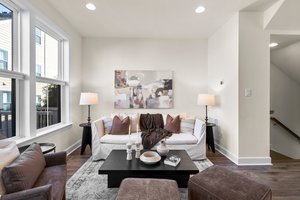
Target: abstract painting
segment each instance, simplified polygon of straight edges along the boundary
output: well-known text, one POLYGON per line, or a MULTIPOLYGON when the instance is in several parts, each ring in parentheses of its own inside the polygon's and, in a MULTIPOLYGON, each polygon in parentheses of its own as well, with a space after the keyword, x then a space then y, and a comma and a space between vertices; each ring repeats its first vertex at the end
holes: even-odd
POLYGON ((150 109, 173 108, 173 90, 172 81, 173 75, 172 71, 163 71, 141 70, 115 70, 115 80, 114 84, 115 89, 114 98, 114 107, 119 109, 122 108, 127 109, 131 108, 135 109, 150 109))

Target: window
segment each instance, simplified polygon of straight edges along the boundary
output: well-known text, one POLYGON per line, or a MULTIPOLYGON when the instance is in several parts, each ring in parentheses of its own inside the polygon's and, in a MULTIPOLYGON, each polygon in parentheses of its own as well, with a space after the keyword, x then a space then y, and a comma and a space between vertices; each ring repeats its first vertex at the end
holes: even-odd
POLYGON ((62 41, 51 35, 47 33, 42 28, 36 27, 35 29, 36 35, 36 75, 37 79, 36 86, 36 101, 37 123, 37 129, 47 127, 61 122, 61 91, 64 83, 61 79, 60 74, 62 74, 62 65, 61 65, 63 56, 59 54, 62 52, 60 48, 63 46, 62 41), (41 42, 37 42, 37 41, 39 36, 41 42))
MULTIPOLYGON (((0 136, 20 138, 32 138, 66 126, 69 122, 68 105, 69 93, 68 78, 68 70, 64 68, 70 63, 63 55, 69 55, 67 37, 63 31, 41 14, 25 7, 30 6, 30 2, 24 4, 16 0, 0 0, 0 120, 0 136), (29 54, 27 52, 35 52, 35 55, 29 54), (33 83, 35 86, 35 90, 31 88, 33 83), (30 56, 36 56, 33 61, 30 56), (31 26, 34 21, 36 26, 31 26), (22 12, 30 14, 23 15, 22 12), (30 34, 35 31, 34 35, 30 34), (35 95, 35 99, 31 97, 35 95)), ((27 141, 22 139, 19 141, 27 141)))
POLYGON ((0 3, 0 68, 3 69, 8 70, 12 70, 12 47, 13 41, 12 43, 13 37, 13 32, 12 34, 13 26, 13 11, 4 5, 0 3))
POLYGON ((45 77, 54 79, 58 79, 59 63, 58 54, 59 56, 59 41, 53 37, 49 35, 40 29, 40 28, 36 27, 36 36, 38 32, 41 36, 41 44, 36 44, 36 65, 40 65, 43 70, 44 68, 44 73, 41 74, 42 77, 45 77))
POLYGON ((42 68, 40 64, 36 64, 36 76, 40 76, 38 77, 42 76, 42 68))
POLYGON ((37 82, 36 85, 36 97, 38 98, 38 102, 36 103, 37 115, 37 129, 53 125, 58 123, 61 122, 61 103, 60 94, 61 92, 60 85, 43 83, 37 82))
POLYGON ((2 69, 7 70, 8 66, 8 52, 4 50, 0 49, 0 69, 2 69))
POLYGON ((15 79, 12 79, 0 77, 0 116, 1 120, 0 127, 0 134, 3 136, 8 137, 12 137, 16 136, 15 127, 16 118, 15 107, 15 93, 16 89, 15 84, 15 79))
POLYGON ((35 40, 36 44, 42 45, 41 44, 41 30, 39 28, 35 28, 35 40))

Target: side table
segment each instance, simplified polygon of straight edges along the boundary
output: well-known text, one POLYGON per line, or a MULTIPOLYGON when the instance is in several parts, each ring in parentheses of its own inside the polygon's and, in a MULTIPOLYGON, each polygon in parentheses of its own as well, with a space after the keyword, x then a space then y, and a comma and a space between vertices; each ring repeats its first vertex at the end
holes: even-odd
MULTIPOLYGON (((56 150, 56 145, 53 143, 38 143, 40 146, 43 154, 45 154, 49 153, 53 151, 55 154, 56 150)), ((30 145, 26 145, 26 146, 19 147, 19 149, 20 153, 24 152, 30 145)))
POLYGON ((206 126, 206 144, 208 145, 208 149, 211 149, 214 154, 215 152, 214 137, 213 131, 213 127, 217 125, 213 123, 207 123, 206 126))
POLYGON ((92 144, 91 141, 92 137, 91 132, 91 124, 89 123, 83 123, 78 126, 83 127, 82 141, 81 148, 81 155, 83 154, 87 145, 89 145, 91 149, 92 148, 92 144))

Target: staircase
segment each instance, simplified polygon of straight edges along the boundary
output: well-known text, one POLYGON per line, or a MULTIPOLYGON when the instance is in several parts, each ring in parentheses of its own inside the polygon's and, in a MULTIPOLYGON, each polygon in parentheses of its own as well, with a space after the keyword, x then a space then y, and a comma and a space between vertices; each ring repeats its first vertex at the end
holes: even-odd
POLYGON ((300 136, 294 132, 279 120, 275 117, 271 117, 270 120, 271 124, 270 125, 271 147, 271 150, 277 152, 294 159, 300 159, 300 136))

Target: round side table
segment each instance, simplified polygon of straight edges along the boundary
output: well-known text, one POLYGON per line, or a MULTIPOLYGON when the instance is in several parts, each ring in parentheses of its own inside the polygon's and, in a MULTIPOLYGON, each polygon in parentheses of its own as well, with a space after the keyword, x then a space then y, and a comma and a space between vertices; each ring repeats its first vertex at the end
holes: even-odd
POLYGON ((81 155, 83 154, 87 145, 89 145, 91 149, 92 148, 91 137, 92 139, 91 130, 91 124, 89 123, 83 123, 78 126, 83 127, 82 141, 81 148, 81 155))
MULTIPOLYGON (((38 143, 40 146, 43 154, 45 154, 49 153, 53 151, 55 154, 56 150, 56 145, 53 143, 38 143)), ((19 149, 20 153, 24 152, 30 145, 24 145, 26 146, 19 147, 19 149)))
POLYGON ((213 131, 213 127, 217 125, 213 123, 206 123, 206 144, 208 145, 208 149, 211 149, 214 154, 215 152, 214 137, 213 131))

